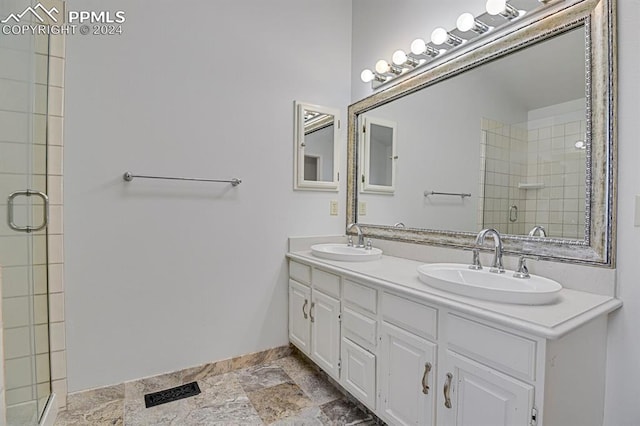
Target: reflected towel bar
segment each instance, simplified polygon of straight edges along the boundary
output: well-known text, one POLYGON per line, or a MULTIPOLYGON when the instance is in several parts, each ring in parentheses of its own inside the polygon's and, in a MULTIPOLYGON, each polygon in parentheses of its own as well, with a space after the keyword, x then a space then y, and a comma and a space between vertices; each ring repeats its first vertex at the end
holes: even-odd
POLYGON ((155 176, 139 175, 135 175, 128 171, 123 174, 123 179, 128 182, 132 181, 134 178, 155 179, 171 180, 192 181, 212 182, 225 183, 230 183, 234 187, 238 185, 243 181, 237 178, 233 178, 229 180, 206 179, 200 178, 173 177, 155 176))
POLYGON ((466 197, 471 197, 471 193, 454 193, 442 192, 430 191, 426 190, 425 192, 424 190, 424 196, 427 197, 431 195, 439 195, 454 196, 458 196, 464 199, 466 197))

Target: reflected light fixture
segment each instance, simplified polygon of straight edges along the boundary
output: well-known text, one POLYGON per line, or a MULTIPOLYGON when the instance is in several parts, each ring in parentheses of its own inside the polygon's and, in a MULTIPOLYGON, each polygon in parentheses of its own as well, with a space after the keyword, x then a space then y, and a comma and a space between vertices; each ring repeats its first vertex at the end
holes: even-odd
POLYGON ((434 29, 428 42, 421 38, 414 39, 410 46, 410 54, 401 49, 395 50, 390 63, 383 59, 378 60, 375 65, 375 71, 364 69, 360 76, 363 82, 372 84, 373 89, 398 77, 424 65, 453 51, 458 47, 481 37, 495 29, 505 25, 529 12, 545 7, 552 0, 538 0, 538 6, 531 5, 525 10, 519 10, 509 4, 507 0, 487 0, 485 6, 487 12, 477 16, 467 12, 461 14, 457 19, 455 30, 449 31, 442 27, 434 29), (470 31, 476 33, 476 35, 471 34, 460 37, 461 33, 466 33, 470 31), (503 16, 504 20, 496 19, 490 18, 497 15, 503 16), (492 26, 485 23, 490 21, 492 26))

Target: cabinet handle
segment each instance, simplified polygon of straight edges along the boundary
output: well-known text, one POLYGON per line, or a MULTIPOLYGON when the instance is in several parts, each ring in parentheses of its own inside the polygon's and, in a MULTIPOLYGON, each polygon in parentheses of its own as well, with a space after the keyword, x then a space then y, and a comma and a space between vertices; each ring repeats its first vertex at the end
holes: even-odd
POLYGON ((432 364, 428 362, 425 364, 425 368, 422 379, 422 390, 423 394, 427 395, 429 391, 428 380, 428 375, 432 368, 432 364))
POLYGON ((453 376, 451 373, 447 373, 446 376, 446 380, 444 386, 444 396, 445 400, 444 404, 446 408, 451 408, 452 406, 450 396, 450 389, 451 383, 453 376))
POLYGON ((312 302, 310 308, 309 313, 310 319, 312 323, 315 322, 315 319, 313 315, 313 310, 315 306, 315 302, 312 302))
POLYGON ((308 318, 308 314, 306 313, 305 309, 308 304, 308 300, 306 298, 305 300, 302 309, 304 319, 306 319, 308 318))

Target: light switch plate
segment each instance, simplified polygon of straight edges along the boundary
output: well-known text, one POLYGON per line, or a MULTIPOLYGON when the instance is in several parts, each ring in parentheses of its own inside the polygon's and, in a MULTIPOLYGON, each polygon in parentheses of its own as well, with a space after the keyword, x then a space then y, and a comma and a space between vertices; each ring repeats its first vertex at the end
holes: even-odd
POLYGON ((363 216, 365 216, 367 213, 367 203, 363 201, 360 201, 358 204, 358 215, 363 216))
POLYGON ((337 216, 338 214, 338 201, 336 200, 331 200, 330 203, 330 215, 333 216, 337 216))
POLYGON ((635 200, 635 218, 634 223, 635 227, 640 227, 640 195, 636 195, 635 200))

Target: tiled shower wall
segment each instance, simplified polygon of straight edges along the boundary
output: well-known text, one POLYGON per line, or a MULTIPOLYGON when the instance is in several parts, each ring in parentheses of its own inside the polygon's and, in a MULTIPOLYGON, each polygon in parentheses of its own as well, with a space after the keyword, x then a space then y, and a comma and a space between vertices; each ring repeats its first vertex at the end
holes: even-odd
POLYGON ((544 226, 549 236, 576 239, 583 239, 585 234, 586 149, 575 148, 576 142, 585 141, 586 119, 572 120, 555 124, 544 123, 530 127, 528 134, 528 155, 527 178, 529 182, 544 183, 544 188, 526 190, 525 229, 530 229, 536 225, 544 226))
POLYGON ((527 174, 527 131, 520 126, 504 124, 494 120, 482 119, 482 151, 483 155, 481 168, 480 191, 483 204, 479 206, 480 229, 485 228, 494 228, 501 233, 516 234, 523 234, 525 230, 521 207, 523 203, 525 192, 517 187, 522 180, 522 176, 527 174))
MULTIPOLYGON (((0 238, 8 243, 0 246, 8 249, 0 252, 2 271, 2 314, 4 322, 5 382, 5 396, 7 408, 32 399, 34 395, 41 396, 49 393, 48 377, 50 373, 53 389, 58 399, 58 405, 64 409, 66 402, 66 352, 64 320, 62 194, 63 122, 64 66, 65 45, 63 36, 41 37, 35 39, 36 60, 35 102, 31 118, 26 112, 30 109, 11 104, 11 96, 0 98, 0 125, 7 130, 7 139, 0 142, 11 146, 6 152, 19 156, 26 141, 19 135, 12 135, 11 129, 31 120, 33 124, 30 132, 34 143, 34 169, 44 170, 46 165, 46 179, 44 174, 34 176, 32 188, 46 192, 50 200, 50 222, 47 230, 34 233, 33 272, 37 288, 31 289, 27 286, 29 273, 26 257, 10 247, 10 239, 17 237, 10 232, 0 232, 0 238), (34 370, 29 348, 33 341, 36 350, 34 370), (36 376, 38 384, 34 387, 31 378, 36 376), (38 313, 29 319, 31 309, 38 313), (47 70, 47 54, 50 55, 47 70), (49 340, 46 332, 49 326, 49 340)), ((30 82, 28 76, 20 77, 10 66, 25 60, 26 55, 32 55, 30 48, 21 51, 12 46, 12 50, 4 47, 8 66, 0 67, 0 83, 6 88, 30 82)), ((6 162, 0 174, 0 181, 15 190, 25 188, 17 187, 13 188, 16 175, 10 170, 11 158, 5 158, 6 162)), ((1 214, 6 216, 6 201, 1 214)), ((25 159, 16 157, 16 161, 25 159)))
POLYGON ((586 120, 579 118, 580 111, 552 119, 538 120, 521 125, 510 125, 484 118, 482 124, 483 137, 482 144, 481 191, 483 203, 479 205, 478 217, 480 228, 492 227, 503 233, 523 235, 537 225, 544 226, 548 237, 578 239, 583 239, 585 231, 586 150, 576 148, 576 142, 585 140, 586 120))

